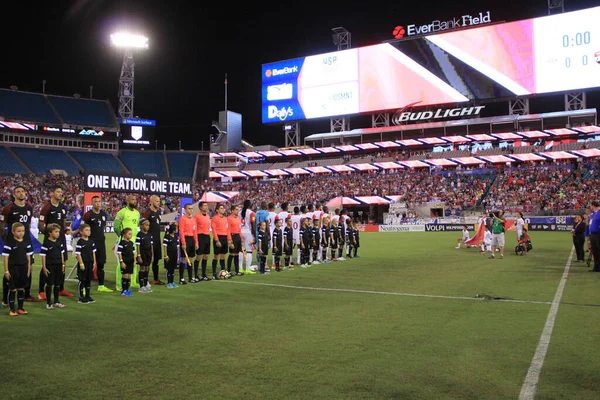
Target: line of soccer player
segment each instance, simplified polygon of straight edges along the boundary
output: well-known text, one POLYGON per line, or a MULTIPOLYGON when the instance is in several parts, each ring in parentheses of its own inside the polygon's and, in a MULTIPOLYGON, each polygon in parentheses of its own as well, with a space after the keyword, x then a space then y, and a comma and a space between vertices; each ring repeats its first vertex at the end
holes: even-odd
MULTIPOLYGON (((177 223, 170 224, 163 238, 164 227, 161 223, 160 200, 157 196, 151 196, 148 210, 141 216, 137 209, 137 198, 129 194, 126 207, 117 213, 114 227, 119 239, 114 251, 118 260, 116 285, 122 296, 132 296, 131 288, 139 287, 139 293, 150 293, 149 272, 152 267, 155 285, 165 285, 159 278, 159 260, 164 260, 168 288, 176 288, 175 273, 179 269, 179 283, 183 285, 238 275, 252 274, 253 252, 257 251, 258 272, 265 275, 270 272, 267 257, 271 253, 270 265, 275 271, 290 270, 297 264, 304 267, 358 256, 360 242, 358 225, 342 209, 329 216, 329 209, 319 204, 297 207, 289 214, 287 202, 282 204, 280 213, 275 213, 275 204, 263 202, 257 212, 252 211, 250 201, 246 200, 241 208, 235 204, 226 217, 224 205, 217 204, 213 218, 208 213, 208 202, 199 202, 199 211, 195 216, 192 205, 186 205, 184 214, 177 223), (210 279, 207 270, 211 249, 211 231, 212 235, 212 273, 210 279), (188 282, 183 276, 187 268, 188 282)), ((39 250, 41 261, 37 299, 31 295, 31 282, 34 248, 34 243, 30 227, 34 209, 28 204, 26 190, 20 186, 13 189, 13 202, 3 208, 0 217, 0 229, 3 233, 4 245, 3 252, 4 270, 2 306, 10 307, 9 316, 25 315, 24 301, 46 301, 46 309, 66 308, 59 298, 74 296, 64 289, 65 271, 68 255, 65 236, 67 211, 62 201, 63 193, 61 186, 53 186, 50 190, 50 199, 42 209, 38 227, 44 238, 39 250)), ((110 215, 103 210, 100 196, 92 198, 92 208, 81 217, 81 223, 73 234, 78 237, 74 250, 78 283, 78 304, 95 303, 91 295, 91 281, 98 279, 98 292, 114 292, 105 285, 106 243, 105 232, 110 215)))

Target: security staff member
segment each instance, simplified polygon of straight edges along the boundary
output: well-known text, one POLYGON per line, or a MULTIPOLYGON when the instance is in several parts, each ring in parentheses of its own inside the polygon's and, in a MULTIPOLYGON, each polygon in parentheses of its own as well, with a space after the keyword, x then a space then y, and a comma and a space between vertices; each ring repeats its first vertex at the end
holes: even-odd
POLYGON ((585 238, 586 224, 583 219, 583 216, 577 215, 575 218, 575 222, 572 229, 573 241, 577 257, 577 262, 584 262, 585 257, 585 253, 584 248, 585 238))
POLYGON ((594 265, 590 272, 600 272, 600 206, 600 202, 596 201, 592 201, 591 205, 592 213, 590 217, 590 237, 591 249, 594 261, 594 265))

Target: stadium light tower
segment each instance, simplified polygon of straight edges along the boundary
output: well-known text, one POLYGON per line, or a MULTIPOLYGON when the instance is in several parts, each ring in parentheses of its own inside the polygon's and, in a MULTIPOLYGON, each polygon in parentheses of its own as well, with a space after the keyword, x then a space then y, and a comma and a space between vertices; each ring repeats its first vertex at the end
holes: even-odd
POLYGON ((147 50, 149 47, 147 37, 140 35, 136 35, 125 33, 115 33, 110 36, 112 46, 120 50, 124 50, 124 57, 119 82, 119 102, 118 113, 120 118, 134 118, 134 83, 135 79, 134 70, 135 65, 134 58, 134 51, 147 50))

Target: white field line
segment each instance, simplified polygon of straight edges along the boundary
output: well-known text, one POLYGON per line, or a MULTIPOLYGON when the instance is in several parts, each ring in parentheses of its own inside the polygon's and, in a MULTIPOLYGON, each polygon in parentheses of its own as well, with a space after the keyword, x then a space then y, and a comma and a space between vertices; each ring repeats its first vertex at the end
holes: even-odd
MULTIPOLYGON (((395 292, 377 291, 341 288, 331 288, 313 287, 266 283, 254 282, 249 282, 234 280, 227 282, 238 284, 283 288, 302 290, 322 291, 331 292, 357 293, 362 294, 384 295, 425 298, 457 300, 482 301, 489 301, 481 298, 458 296, 446 296, 442 295, 420 294, 400 292, 395 292)), ((507 299, 493 300, 495 302, 527 303, 549 305, 553 303, 546 301, 520 300, 507 299)))
POLYGON ((530 365, 519 395, 519 400, 534 400, 539 379, 547 352, 554 326, 560 303, 567 280, 571 265, 572 258, 574 253, 573 247, 568 259, 560 282, 556 291, 554 299, 551 304, 550 310, 536 350, 530 365))

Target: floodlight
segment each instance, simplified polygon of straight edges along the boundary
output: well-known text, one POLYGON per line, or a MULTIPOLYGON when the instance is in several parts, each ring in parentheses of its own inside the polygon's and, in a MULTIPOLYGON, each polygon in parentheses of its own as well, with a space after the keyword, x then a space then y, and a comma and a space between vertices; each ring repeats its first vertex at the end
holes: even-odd
POLYGON ((127 33, 115 33, 110 36, 112 45, 119 48, 130 49, 149 49, 148 38, 141 35, 135 35, 127 33))

